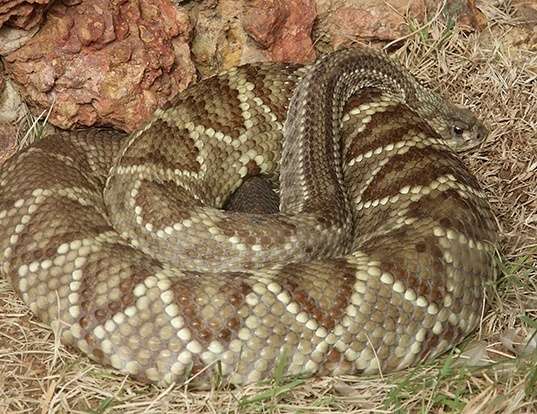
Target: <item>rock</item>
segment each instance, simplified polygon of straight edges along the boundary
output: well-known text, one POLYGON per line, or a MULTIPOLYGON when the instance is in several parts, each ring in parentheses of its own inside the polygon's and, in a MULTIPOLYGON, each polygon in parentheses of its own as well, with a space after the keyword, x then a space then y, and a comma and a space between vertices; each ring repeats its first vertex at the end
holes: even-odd
POLYGON ((3 77, 0 72, 0 165, 15 153, 17 148, 18 126, 22 118, 26 115, 26 108, 12 83, 7 79, 3 77))
POLYGON ((246 5, 243 21, 243 26, 247 33, 258 43, 264 48, 269 48, 277 39, 285 22, 289 18, 290 12, 288 5, 284 2, 280 0, 270 0, 262 1, 255 0, 246 5))
POLYGON ((305 63, 312 61, 315 57, 311 39, 311 31, 316 14, 314 0, 202 0, 204 1, 186 3, 185 8, 189 9, 191 18, 195 23, 192 51, 193 58, 199 71, 206 76, 237 65, 255 61, 280 61, 305 63))
POLYGON ((20 29, 13 28, 6 25, 0 28, 0 56, 2 56, 12 52, 19 48, 23 45, 38 31, 39 27, 37 26, 33 28, 28 30, 20 29))
POLYGON ((0 28, 5 25, 25 30, 29 30, 39 25, 42 19, 47 6, 52 0, 7 0, 0 3, 0 28))
POLYGON ((317 14, 314 0, 254 0, 249 2, 245 9, 243 20, 243 26, 246 32, 263 48, 267 50, 269 60, 274 61, 297 63, 307 63, 315 60, 315 53, 311 38, 312 27, 317 14))
MULTIPOLYGON (((379 42, 391 41, 404 36, 409 33, 408 18, 415 20, 418 24, 423 24, 437 12, 444 2, 440 0, 392 0, 380 2, 376 0, 317 0, 317 7, 319 11, 320 19, 319 25, 329 39, 330 49, 346 46, 357 40, 379 42)), ((476 5, 474 0, 447 0, 441 16, 455 20, 464 30, 482 30, 486 25, 486 18, 476 5)))
POLYGON ((187 4, 190 8, 188 12, 195 23, 194 36, 191 47, 193 58, 198 69, 204 77, 240 64, 243 51, 246 46, 247 37, 240 23, 243 5, 242 0, 205 0, 187 4))
POLYGON ((320 0, 321 4, 319 6, 323 13, 322 25, 326 31, 333 49, 348 45, 357 40, 390 41, 402 36, 408 32, 406 24, 405 15, 409 16, 419 21, 425 21, 425 0, 392 0, 385 2, 380 2, 376 0, 355 0, 337 1, 327 5, 326 0, 320 0))
POLYGON ((20 120, 24 116, 26 112, 21 98, 11 81, 7 79, 0 77, 0 123, 15 123, 20 120))
POLYGON ((164 106, 194 79, 195 70, 190 59, 189 41, 191 29, 188 15, 169 0, 64 0, 55 2, 48 13, 46 21, 40 31, 22 47, 6 56, 6 68, 11 77, 20 85, 27 102, 40 111, 53 106, 49 121, 55 125, 63 128, 97 125, 113 126, 131 132, 149 118, 156 108, 164 106))

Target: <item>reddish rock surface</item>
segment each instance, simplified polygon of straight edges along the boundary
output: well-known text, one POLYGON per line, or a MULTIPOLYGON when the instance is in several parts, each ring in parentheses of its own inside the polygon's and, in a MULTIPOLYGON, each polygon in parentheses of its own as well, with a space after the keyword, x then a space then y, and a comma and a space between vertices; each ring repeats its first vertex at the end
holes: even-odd
POLYGON ((0 4, 0 28, 5 25, 26 30, 29 30, 37 26, 41 21, 47 5, 54 0, 3 0, 0 4))
POLYGON ((40 111, 54 105, 53 110, 49 119, 54 125, 67 128, 79 125, 110 125, 130 132, 142 124, 157 108, 163 106, 192 81, 195 72, 189 54, 190 25, 188 15, 168 0, 63 0, 55 3, 50 9, 45 23, 39 32, 23 46, 6 57, 6 68, 12 78, 21 86, 27 100, 40 111))
MULTIPOLYGON (((389 0, 385 1, 369 0, 317 0, 317 6, 321 17, 320 30, 325 32, 329 36, 331 48, 337 48, 351 43, 356 40, 385 42, 397 39, 409 33, 408 18, 412 19, 420 23, 424 23, 436 13, 439 7, 444 4, 444 0, 389 0)), ((440 17, 454 19, 463 29, 480 30, 486 26, 486 19, 476 5, 475 0, 447 0, 440 17)))
POLYGON ((367 0, 349 0, 337 2, 327 14, 325 28, 330 37, 332 47, 336 48, 349 44, 357 39, 389 41, 402 36, 407 33, 405 15, 410 16, 420 21, 425 20, 425 0, 391 0, 387 1, 367 0))
POLYGON ((243 26, 246 32, 263 48, 267 50, 269 59, 275 61, 301 63, 312 62, 315 58, 315 53, 311 38, 312 27, 317 14, 314 0, 252 0, 247 3, 243 19, 243 26))
POLYGON ((243 6, 242 0, 204 0, 202 1, 188 3, 189 14, 195 23, 194 33, 191 48, 196 67, 204 77, 214 73, 240 64, 247 37, 240 24, 240 18, 243 6))
POLYGON ((204 77, 233 66, 256 61, 280 61, 305 63, 314 60, 315 54, 311 39, 311 31, 316 14, 314 0, 203 0, 184 4, 195 24, 192 52, 197 67, 204 77))

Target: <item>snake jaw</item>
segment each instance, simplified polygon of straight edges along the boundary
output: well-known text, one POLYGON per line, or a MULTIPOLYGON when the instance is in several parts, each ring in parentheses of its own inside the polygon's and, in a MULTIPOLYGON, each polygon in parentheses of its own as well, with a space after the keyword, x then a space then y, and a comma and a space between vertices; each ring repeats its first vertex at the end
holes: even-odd
POLYGON ((487 137, 489 133, 488 129, 485 126, 481 121, 477 120, 476 122, 471 130, 466 132, 463 136, 463 144, 457 149, 460 151, 466 151, 474 148, 481 144, 487 137))

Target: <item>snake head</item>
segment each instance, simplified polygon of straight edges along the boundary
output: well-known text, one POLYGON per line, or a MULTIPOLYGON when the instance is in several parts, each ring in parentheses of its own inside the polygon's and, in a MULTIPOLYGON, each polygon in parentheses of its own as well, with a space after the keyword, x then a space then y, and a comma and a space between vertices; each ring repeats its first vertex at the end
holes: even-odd
POLYGON ((466 151, 480 144, 488 136, 488 131, 482 122, 466 107, 458 105, 450 105, 450 107, 445 115, 444 129, 441 134, 446 140, 448 145, 458 152, 466 151))

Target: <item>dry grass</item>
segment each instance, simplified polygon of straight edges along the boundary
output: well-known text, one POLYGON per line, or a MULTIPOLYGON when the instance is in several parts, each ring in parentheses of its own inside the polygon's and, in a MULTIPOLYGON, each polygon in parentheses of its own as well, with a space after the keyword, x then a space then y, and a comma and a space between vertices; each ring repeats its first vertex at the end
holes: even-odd
POLYGON ((238 412, 297 413, 374 412, 462 412, 466 413, 529 412, 537 411, 537 212, 537 46, 523 40, 529 34, 516 17, 508 2, 489 2, 483 8, 490 22, 489 29, 479 34, 466 36, 438 21, 408 39, 397 55, 423 79, 437 85, 454 100, 474 107, 488 123, 492 133, 482 146, 466 156, 467 161, 484 185, 495 210, 502 232, 503 274, 490 301, 491 309, 484 313, 480 331, 458 349, 431 364, 383 377, 342 377, 305 380, 297 379, 235 389, 217 389, 209 391, 192 391, 179 387, 162 389, 137 383, 93 364, 57 343, 54 334, 36 321, 4 280, 0 280, 0 413, 91 413, 238 412))

